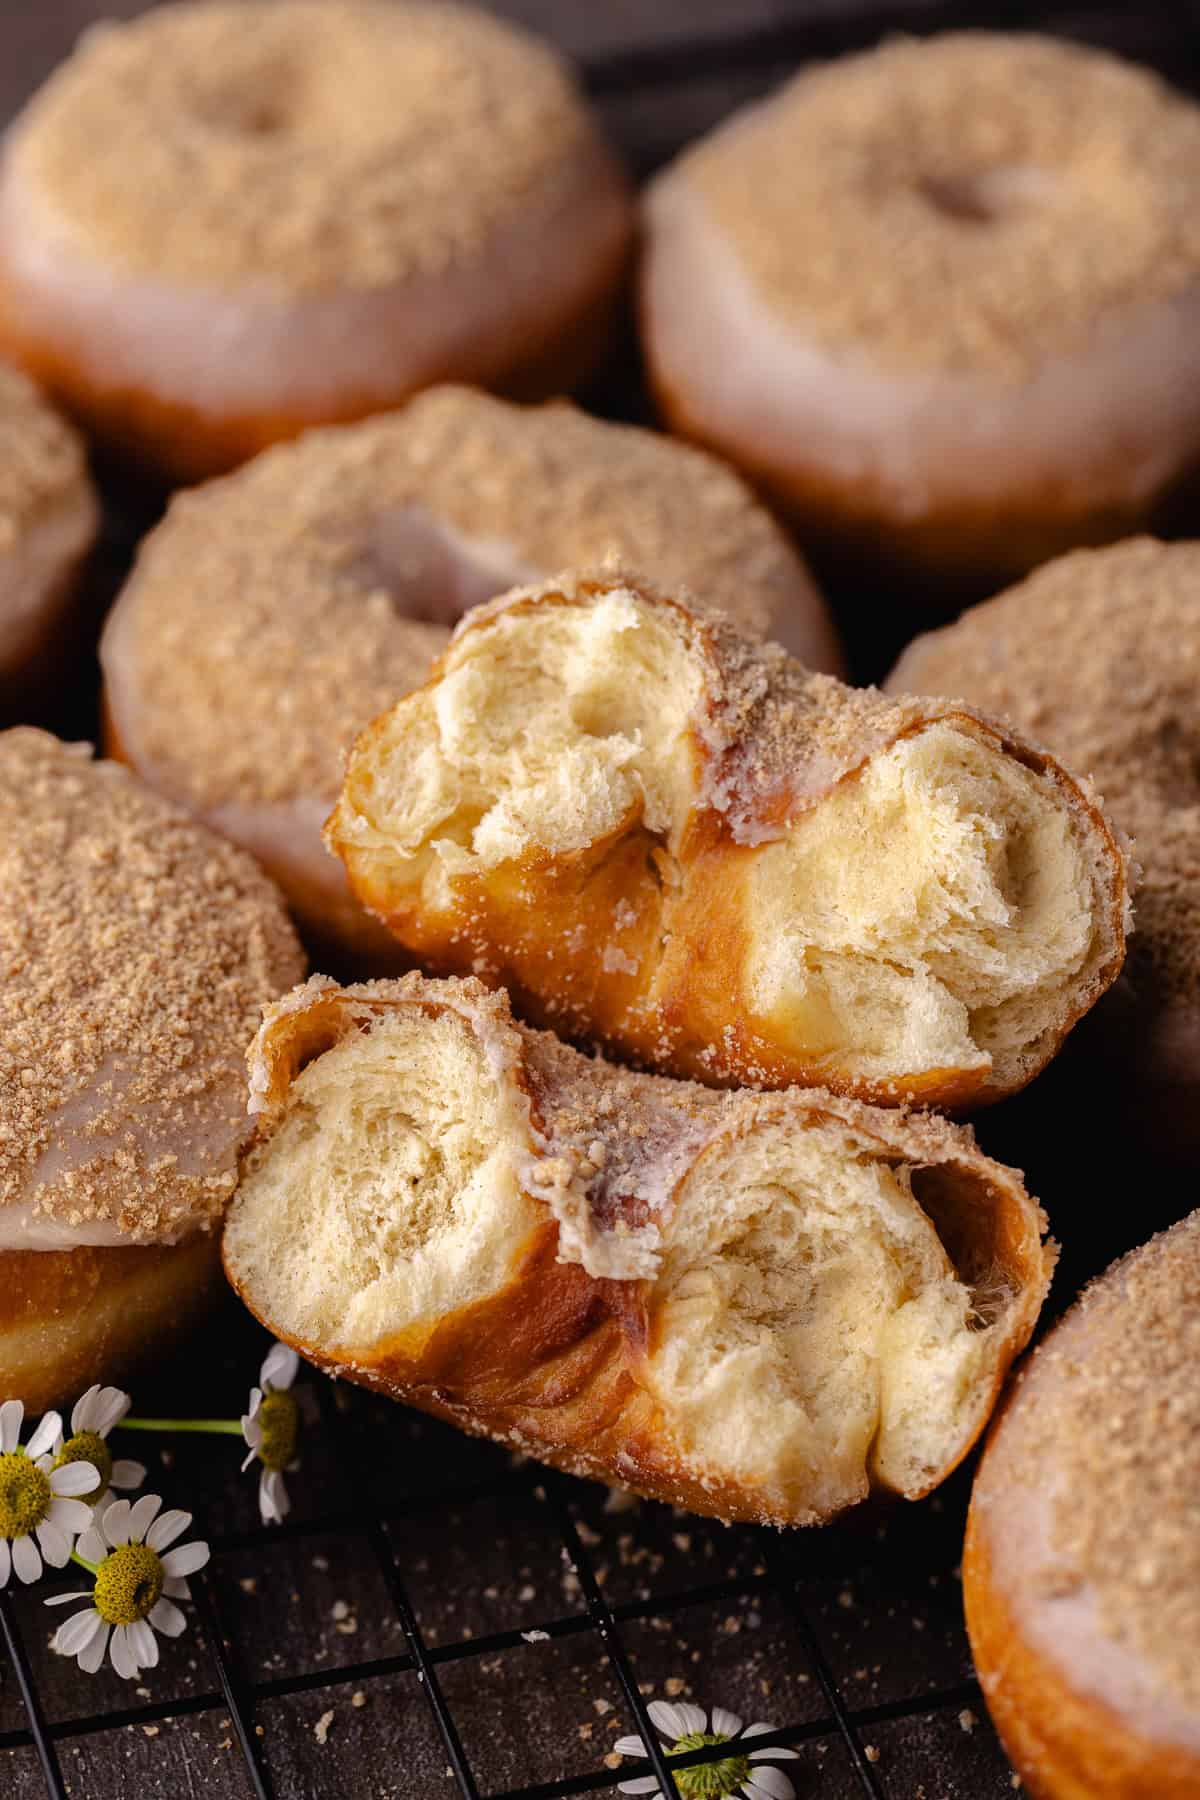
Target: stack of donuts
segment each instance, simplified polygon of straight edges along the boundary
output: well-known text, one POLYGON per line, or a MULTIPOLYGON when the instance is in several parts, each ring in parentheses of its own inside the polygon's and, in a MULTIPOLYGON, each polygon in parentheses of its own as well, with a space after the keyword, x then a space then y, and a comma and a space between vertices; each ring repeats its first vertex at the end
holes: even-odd
MULTIPOLYGON (((1040 1800, 1174 1800, 1200 1792, 1200 1217, 1188 1179, 1200 1154, 1200 543, 1172 541, 1200 472, 1200 108, 1144 69, 1052 38, 972 32, 900 41, 800 73, 659 171, 639 200, 558 53, 491 14, 431 0, 183 0, 90 32, 13 123, 0 149, 0 1281, 0 1395, 35 1407, 124 1372, 195 1324, 226 1287, 308 1360, 568 1470, 728 1519, 818 1525, 874 1492, 921 1498, 966 1457, 988 1427, 963 1560, 968 1622, 984 1694, 1026 1789, 1040 1800), (1058 1252, 1022 1176, 981 1149, 967 1115, 1023 1156, 1015 1096, 1057 1059, 1063 1141, 1106 1127, 1162 1188, 1166 1235, 1127 1250, 1008 1379, 1038 1326, 1058 1252), (165 501, 102 625, 92 748, 39 730, 57 673, 90 647, 89 558, 103 522, 102 488, 165 501), (597 377, 634 319, 662 431, 591 416, 566 397, 597 377)), ((1058 1229, 1087 1232, 1087 1205, 1051 1195, 1058 1229)))

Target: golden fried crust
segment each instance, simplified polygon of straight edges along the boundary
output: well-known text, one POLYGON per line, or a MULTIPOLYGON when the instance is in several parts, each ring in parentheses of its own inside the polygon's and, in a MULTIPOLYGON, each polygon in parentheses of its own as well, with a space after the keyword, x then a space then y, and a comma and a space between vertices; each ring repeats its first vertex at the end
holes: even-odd
POLYGON ((1091 791, 1049 755, 1005 726, 957 702, 886 697, 807 671, 774 646, 755 646, 723 622, 710 623, 631 576, 572 577, 514 594, 468 614, 428 683, 363 732, 350 759, 343 795, 326 828, 326 843, 343 860, 357 898, 431 972, 475 974, 508 987, 521 1014, 570 1037, 593 1038, 614 1054, 673 1074, 716 1084, 819 1085, 878 1105, 912 1101, 957 1109, 991 1102, 1024 1086, 1051 1059, 1071 1027, 1112 983, 1122 966, 1129 905, 1125 853, 1091 791), (866 1076, 849 1065, 853 1044, 809 1050, 785 1013, 757 1008, 748 989, 758 910, 752 888, 764 847, 779 842, 888 752, 935 724, 946 724, 1042 778, 1052 805, 1067 814, 1088 871, 1093 942, 1085 962, 1036 1036, 1003 1059, 950 1068, 933 1062, 895 1078, 866 1076), (686 732, 691 767, 685 819, 669 833, 652 827, 636 803, 608 832, 572 849, 548 850, 536 844, 503 860, 451 872, 433 903, 402 849, 392 847, 375 796, 388 760, 402 754, 407 728, 474 652, 486 660, 488 631, 520 616, 596 606, 619 592, 631 596, 677 638, 700 693, 686 732))
POLYGON ((80 1247, 67 1251, 0 1251, 0 1393, 23 1401, 29 1412, 64 1403, 94 1381, 117 1382, 193 1325, 212 1304, 221 1286, 216 1234, 198 1234, 175 1246, 80 1247))
POLYGON ((650 1216, 668 1218, 685 1181, 713 1145, 749 1137, 771 1122, 848 1128, 858 1155, 921 1169, 921 1202, 957 1272, 987 1310, 986 1294, 1001 1296, 992 1327, 997 1332, 964 1429, 942 1466, 903 1492, 914 1499, 938 1484, 967 1454, 988 1417, 1012 1359, 1029 1339, 1048 1285, 1055 1252, 1041 1237, 1046 1221, 1015 1173, 982 1155, 969 1131, 932 1116, 871 1109, 829 1093, 728 1094, 606 1065, 513 1021, 506 998, 473 980, 443 982, 412 976, 340 989, 318 976, 270 1009, 249 1055, 252 1107, 260 1113, 266 1145, 286 1113, 290 1088, 303 1069, 343 1039, 357 1036, 398 1007, 414 1008, 430 1018, 449 1011, 467 1020, 487 1059, 527 1106, 527 1174, 521 1188, 536 1221, 513 1255, 507 1280, 485 1297, 367 1344, 310 1340, 291 1333, 251 1278, 238 1214, 252 1205, 246 1178, 224 1241, 225 1273, 251 1311, 314 1364, 577 1475, 621 1483, 646 1496, 731 1520, 793 1525, 818 1522, 834 1509, 814 1509, 800 1482, 787 1495, 754 1487, 714 1461, 683 1455, 676 1425, 646 1374, 660 1346, 666 1308, 656 1280, 594 1276, 568 1254, 550 1191, 584 1188, 593 1243, 604 1243, 606 1267, 625 1254, 650 1216), (659 1209, 645 1199, 647 1174, 665 1190, 659 1209))

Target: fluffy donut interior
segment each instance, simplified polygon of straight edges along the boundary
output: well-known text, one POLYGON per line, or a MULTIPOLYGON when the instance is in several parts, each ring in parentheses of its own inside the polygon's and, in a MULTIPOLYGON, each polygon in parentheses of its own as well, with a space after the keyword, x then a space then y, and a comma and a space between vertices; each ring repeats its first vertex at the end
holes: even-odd
MULTIPOLYGON (((750 1484, 776 1507, 800 1516, 821 1516, 864 1495, 871 1477, 903 1492, 921 1493, 957 1458, 990 1400, 996 1333, 1003 1333, 1010 1292, 988 1242, 992 1216, 974 1184, 896 1164, 834 1122, 802 1117, 765 1122, 745 1136, 718 1138, 685 1175, 663 1235, 659 1273, 649 1290, 650 1350, 632 1372, 652 1399, 658 1440, 702 1477, 750 1484)), ((343 1358, 370 1364, 399 1342, 414 1356, 435 1324, 513 1281, 521 1247, 547 1212, 520 1187, 530 1141, 515 1082, 495 1071, 475 1034, 458 1017, 405 1007, 339 1042, 303 1068, 290 1090, 281 1124, 250 1160, 226 1227, 225 1260, 247 1300, 276 1330, 343 1358)))
POLYGON ((224 1252, 255 1308, 286 1334, 323 1347, 370 1346, 484 1296, 504 1284, 514 1255, 540 1218, 535 1203, 521 1194, 514 1171, 525 1138, 516 1096, 488 1070, 478 1041, 462 1018, 449 1010, 430 1015, 404 1006, 309 1062, 289 1089, 286 1114, 273 1136, 251 1154, 227 1227, 224 1252))
MULTIPOLYGON (((1094 928, 1091 871, 1069 814, 1048 777, 1003 754, 965 722, 943 721, 913 733, 848 777, 777 840, 746 856, 742 1003, 768 1034, 804 1052, 814 1064, 870 1081, 896 1080, 931 1069, 982 1070, 1022 1052, 1061 1016, 1063 994, 1091 954, 1094 928)), ((442 679, 400 708, 349 778, 337 833, 350 852, 366 851, 390 894, 432 913, 451 909, 456 876, 483 877, 511 858, 566 854, 634 828, 655 834, 672 853, 694 795, 694 747, 689 732, 700 698, 696 663, 653 611, 619 589, 588 608, 513 609, 459 639, 442 679)))

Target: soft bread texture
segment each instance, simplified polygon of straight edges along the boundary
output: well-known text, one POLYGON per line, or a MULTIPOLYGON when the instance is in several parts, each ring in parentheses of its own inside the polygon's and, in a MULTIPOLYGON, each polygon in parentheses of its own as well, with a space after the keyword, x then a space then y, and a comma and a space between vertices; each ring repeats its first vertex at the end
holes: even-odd
POLYGON ((1088 1080, 1100 1079, 1126 1111, 1122 1120, 1140 1141, 1193 1158, 1200 1150, 1200 607, 1200 542, 1165 543, 1143 536, 1100 551, 1080 551, 1045 566, 1028 580, 910 644, 885 683, 888 691, 961 696, 1011 720, 1096 781, 1111 815, 1131 838, 1139 866, 1136 932, 1117 989, 1094 1016, 1074 1053, 1088 1080))
POLYGON ((319 976, 270 1009, 249 1054, 251 1103, 262 1123, 226 1224, 223 1260, 234 1287, 268 1327, 320 1365, 566 1469, 723 1517, 802 1525, 828 1518, 878 1488, 917 1498, 963 1457, 985 1422, 1007 1367, 1032 1330, 1054 1260, 1041 1235, 1044 1219, 1014 1173, 984 1158, 965 1129, 816 1092, 730 1094, 606 1065, 513 1021, 506 997, 476 982, 411 977, 342 988, 319 976))
POLYGON ((669 1072, 716 1083, 816 1084, 882 1104, 914 1099, 959 1107, 994 1099, 1027 1083, 1120 970, 1129 910, 1124 855, 1091 794, 1048 755, 961 704, 897 700, 846 688, 616 572, 518 591, 466 617, 430 680, 360 737, 326 833, 360 899, 426 967, 502 982, 531 1019, 669 1072))
POLYGON ((1200 1791, 1200 1387, 1200 1212, 1123 1259, 1087 1291, 1026 1365, 990 1438, 973 1490, 963 1568, 967 1623, 984 1695, 1011 1758, 1033 1800, 1193 1800, 1200 1791))

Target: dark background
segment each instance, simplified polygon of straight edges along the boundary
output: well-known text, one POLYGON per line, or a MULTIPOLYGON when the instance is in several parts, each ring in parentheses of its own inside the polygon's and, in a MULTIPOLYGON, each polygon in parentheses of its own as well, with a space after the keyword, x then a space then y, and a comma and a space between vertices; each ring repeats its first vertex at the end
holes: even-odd
MULTIPOLYGON (((52 1783, 80 1798, 273 1795, 282 1800, 425 1800, 431 1796, 614 1793, 618 1773, 603 1761, 615 1737, 636 1728, 632 1698, 679 1695, 780 1725, 801 1756, 787 1767, 801 1797, 858 1800, 1002 1800, 1015 1786, 973 1683, 956 1573, 969 1469, 926 1504, 856 1517, 826 1532, 781 1536, 721 1527, 648 1504, 615 1516, 603 1513, 604 1490, 554 1477, 366 1395, 313 1378, 304 1401, 313 1422, 288 1526, 267 1535, 258 1527, 254 1476, 239 1477, 233 1440, 175 1439, 163 1456, 127 1439, 117 1453, 144 1455, 168 1504, 191 1506, 216 1552, 189 1631, 134 1688, 107 1674, 91 1680, 48 1652, 44 1588, 0 1601, 0 1795, 33 1800, 52 1783), (37 1691, 33 1717, 21 1702, 21 1672, 37 1691)), ((889 31, 973 24, 1054 30, 1152 63, 1185 88, 1200 86, 1200 0, 1149 0, 1141 6, 974 6, 953 0, 862 7, 850 0, 513 0, 494 9, 542 31, 579 59, 587 89, 639 177, 739 104, 773 87, 804 61, 868 45, 889 31)), ((985 1148, 1024 1167, 1066 1248, 1051 1309, 1065 1305, 1088 1274, 1194 1202, 1194 1183, 1131 1142, 1108 1108, 1078 1086, 1069 1052, 1028 1094, 978 1123, 985 1148)), ((135 1396, 143 1412, 240 1413, 266 1341, 231 1307, 176 1365, 149 1375, 135 1396)), ((0 0, 0 121, 7 119, 93 19, 143 10, 128 0, 0 0)), ((834 596, 854 619, 856 673, 881 673, 904 624, 850 596, 834 596)), ((104 580, 118 581, 135 531, 154 515, 155 499, 110 486, 104 580)), ((590 403, 623 416, 647 416, 630 344, 590 403)), ((91 732, 92 685, 87 673, 64 728, 91 732)))

